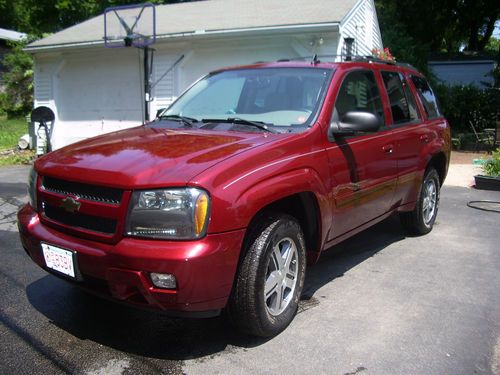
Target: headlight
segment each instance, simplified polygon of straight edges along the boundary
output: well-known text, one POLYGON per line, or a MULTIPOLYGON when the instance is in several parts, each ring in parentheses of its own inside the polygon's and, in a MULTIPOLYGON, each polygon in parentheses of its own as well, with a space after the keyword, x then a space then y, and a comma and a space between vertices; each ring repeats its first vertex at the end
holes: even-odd
POLYGON ((178 189, 170 189, 137 191, 133 193, 132 197, 125 231, 127 235, 132 236, 165 239, 198 239, 205 235, 209 218, 210 200, 208 195, 205 191, 195 188, 182 188, 178 189))
POLYGON ((29 204, 33 207, 36 212, 37 209, 37 182, 38 176, 34 168, 35 167, 32 167, 29 173, 28 186, 29 204))

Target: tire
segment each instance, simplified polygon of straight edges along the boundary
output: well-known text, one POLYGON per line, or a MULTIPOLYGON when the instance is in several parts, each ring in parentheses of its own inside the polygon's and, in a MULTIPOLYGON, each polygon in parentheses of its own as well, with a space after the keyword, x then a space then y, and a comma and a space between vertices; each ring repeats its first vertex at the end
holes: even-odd
POLYGON ((305 278, 306 256, 304 237, 300 226, 295 218, 287 215, 270 215, 249 229, 251 231, 246 242, 246 252, 240 265, 229 304, 229 313, 233 322, 240 331, 255 336, 268 337, 276 335, 285 329, 293 319, 296 313, 305 278))
POLYGON ((402 224, 410 234, 421 235, 429 233, 432 229, 436 219, 439 206, 440 190, 440 183, 439 176, 436 170, 432 167, 426 170, 415 208, 413 211, 400 213, 400 219, 402 224))

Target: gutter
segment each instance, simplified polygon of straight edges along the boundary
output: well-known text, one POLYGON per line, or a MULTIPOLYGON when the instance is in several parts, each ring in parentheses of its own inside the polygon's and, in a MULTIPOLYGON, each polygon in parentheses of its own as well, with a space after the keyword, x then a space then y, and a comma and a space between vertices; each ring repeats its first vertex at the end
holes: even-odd
MULTIPOLYGON (((293 32, 339 31, 340 27, 340 22, 330 22, 324 23, 294 25, 280 25, 259 27, 216 30, 199 30, 187 32, 164 34, 156 36, 157 41, 166 41, 171 39, 190 38, 194 38, 198 39, 219 36, 245 36, 258 35, 271 32, 278 34, 283 34, 293 32)), ((40 46, 28 46, 24 48, 24 51, 33 53, 47 51, 52 51, 64 49, 79 48, 98 46, 104 46, 104 40, 87 41, 66 43, 53 44, 40 46)))

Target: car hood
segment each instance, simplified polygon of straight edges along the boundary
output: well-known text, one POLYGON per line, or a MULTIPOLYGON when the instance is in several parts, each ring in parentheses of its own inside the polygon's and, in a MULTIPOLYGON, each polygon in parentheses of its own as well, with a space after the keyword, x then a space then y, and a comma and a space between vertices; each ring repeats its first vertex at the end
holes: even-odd
POLYGON ((112 133, 89 139, 52 152, 37 160, 34 166, 39 174, 80 182, 125 188, 176 186, 184 185, 194 177, 223 160, 269 142, 280 136, 266 133, 216 132, 208 130, 177 130, 143 126, 112 133))

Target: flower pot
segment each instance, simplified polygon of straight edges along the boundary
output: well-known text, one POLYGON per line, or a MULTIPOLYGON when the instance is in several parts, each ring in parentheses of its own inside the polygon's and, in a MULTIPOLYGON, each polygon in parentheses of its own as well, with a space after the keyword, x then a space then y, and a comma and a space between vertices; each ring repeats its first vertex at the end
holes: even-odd
POLYGON ((474 175, 475 181, 475 187, 476 189, 500 191, 500 177, 495 177, 480 175, 476 175, 475 177, 474 175))

